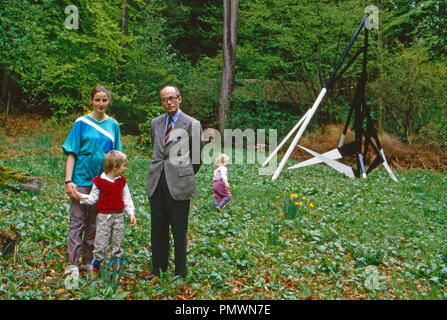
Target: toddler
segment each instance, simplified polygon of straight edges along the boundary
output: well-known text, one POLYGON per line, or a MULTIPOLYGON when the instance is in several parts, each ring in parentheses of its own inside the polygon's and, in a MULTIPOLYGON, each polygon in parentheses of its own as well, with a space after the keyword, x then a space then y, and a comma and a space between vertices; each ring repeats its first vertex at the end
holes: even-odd
POLYGON ((224 207, 228 202, 232 196, 229 190, 230 189, 230 185, 228 181, 228 171, 227 167, 229 162, 229 156, 223 153, 216 156, 214 163, 215 168, 214 172, 213 181, 213 188, 212 186, 213 194, 216 198, 215 207, 216 211, 222 212, 224 207))
POLYGON ((118 150, 113 150, 106 154, 103 162, 104 172, 100 175, 92 179, 93 182, 92 189, 89 195, 78 193, 77 194, 80 199, 81 204, 97 205, 98 213, 96 220, 96 234, 94 244, 92 271, 88 281, 92 282, 96 280, 100 271, 101 263, 104 259, 104 254, 110 244, 111 250, 111 256, 114 257, 113 264, 113 272, 119 272, 119 265, 122 252, 121 246, 124 238, 124 219, 123 210, 129 218, 130 216, 130 225, 134 226, 136 223, 134 212, 134 207, 126 180, 123 174, 127 168, 127 156, 118 150))

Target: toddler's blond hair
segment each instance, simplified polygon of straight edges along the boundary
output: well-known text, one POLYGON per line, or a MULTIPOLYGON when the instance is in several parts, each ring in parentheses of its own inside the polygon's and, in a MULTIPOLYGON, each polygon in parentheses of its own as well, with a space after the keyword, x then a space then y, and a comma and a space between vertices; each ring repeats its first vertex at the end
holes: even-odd
POLYGON ((214 161, 214 165, 216 168, 222 165, 227 166, 229 162, 229 156, 223 153, 217 155, 214 161))
POLYGON ((118 167, 127 162, 127 156, 123 153, 117 150, 112 150, 105 155, 103 163, 103 166, 105 173, 110 173, 113 169, 114 167, 118 167))

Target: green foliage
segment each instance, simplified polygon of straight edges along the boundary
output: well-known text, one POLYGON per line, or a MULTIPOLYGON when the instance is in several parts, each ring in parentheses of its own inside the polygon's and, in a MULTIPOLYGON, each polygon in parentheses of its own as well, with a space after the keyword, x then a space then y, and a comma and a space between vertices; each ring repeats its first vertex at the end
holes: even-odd
POLYGON ((2 64, 6 65, 11 77, 15 78, 22 87, 25 93, 25 101, 31 101, 38 97, 47 102, 46 108, 63 115, 70 113, 82 103, 82 98, 87 102, 88 90, 99 81, 106 83, 110 80, 121 60, 122 54, 122 49, 118 42, 122 39, 120 29, 113 19, 119 16, 120 10, 114 10, 112 6, 107 8, 101 3, 85 1, 78 3, 47 1, 42 5, 25 2, 19 3, 15 1, 4 3, 5 16, 8 27, 3 34, 7 47, 2 48, 2 64), (75 4, 80 8, 81 26, 79 30, 73 30, 65 29, 64 24, 65 17, 63 9, 70 4, 75 4))
POLYGON ((168 0, 162 12, 167 21, 169 31, 166 35, 168 41, 178 50, 181 55, 187 56, 190 61, 195 62, 203 55, 210 57, 215 56, 221 47, 222 33, 222 22, 223 16, 222 1, 218 0, 205 1, 197 0, 182 1, 180 0, 168 0))
POLYGON ((40 113, 51 112, 57 117, 61 117, 78 112, 88 105, 90 89, 100 82, 112 91, 114 101, 109 112, 119 118, 124 132, 138 132, 139 109, 134 106, 151 106, 158 100, 157 93, 161 86, 167 82, 175 82, 182 65, 165 39, 165 19, 160 15, 161 5, 158 1, 134 1, 129 5, 128 34, 124 35, 121 29, 122 1, 117 0, 110 2, 83 0, 71 2, 50 0, 40 4, 16 1, 2 2, 0 9, 2 30, 0 28, 1 48, 0 70, 5 71, 11 79, 15 80, 23 92, 22 105, 40 113), (63 14, 67 5, 75 5, 79 11, 79 29, 66 29, 63 23, 68 15, 63 14))
POLYGON ((292 114, 292 112, 283 110, 279 105, 267 102, 260 99, 252 100, 242 95, 234 95, 232 101, 233 107, 229 118, 226 125, 230 128, 239 128, 243 130, 249 128, 254 130, 259 129, 276 129, 280 137, 288 133, 288 132, 296 123, 299 119, 299 115, 292 114))
POLYGON ((238 71, 244 78, 277 79, 296 81, 305 81, 311 87, 317 91, 324 85, 361 19, 364 8, 361 1, 328 2, 324 4, 313 1, 270 1, 241 2, 240 44, 237 61, 241 61, 238 71))
POLYGON ((139 138, 139 142, 140 144, 148 146, 152 144, 151 137, 151 123, 153 119, 159 116, 165 112, 164 108, 162 106, 158 105, 153 105, 148 108, 145 108, 145 112, 144 113, 142 112, 145 116, 142 118, 146 120, 145 121, 139 124, 138 127, 140 133, 139 138))
MULTIPOLYGON (((123 133, 148 133, 147 116, 156 113, 153 109, 158 103, 158 91, 163 85, 171 83, 181 88, 183 99, 182 109, 198 118, 207 126, 215 127, 222 66, 222 1, 140 0, 128 2, 128 31, 121 30, 123 0, 102 1, 82 0, 14 1, 2 1, 0 5, 0 68, 3 103, 11 96, 11 110, 49 113, 58 118, 83 112, 88 108, 89 92, 94 85, 102 83, 112 91, 113 102, 108 111, 120 122, 123 133), (67 29, 63 24, 68 15, 63 12, 67 5, 75 5, 79 10, 80 29, 67 29)), ((330 75, 364 14, 364 8, 372 3, 364 0, 322 1, 306 0, 259 0, 240 1, 238 32, 236 86, 242 87, 245 79, 288 81, 296 83, 300 89, 293 92, 295 101, 280 104, 266 99, 266 95, 234 94, 227 125, 231 128, 275 128, 283 136, 313 102, 330 75)), ((445 147, 445 81, 447 10, 445 0, 417 0, 410 3, 403 1, 378 1, 380 30, 369 31, 368 72, 370 84, 366 98, 381 129, 404 137, 417 135, 424 139, 434 139, 445 147)), ((324 100, 310 125, 309 131, 322 124, 344 122, 360 71, 360 58, 347 71, 324 100)), ((348 56, 348 61, 364 42, 362 31, 348 56)))
POLYGON ((391 44, 397 40, 410 46, 417 41, 422 41, 427 49, 429 54, 432 59, 436 60, 440 55, 445 57, 447 53, 446 33, 447 19, 447 4, 445 1, 433 0, 417 0, 410 3, 402 1, 398 1, 392 4, 391 2, 383 2, 383 8, 385 9, 384 20, 384 39, 391 44))
POLYGON ((219 101, 219 96, 221 72, 221 57, 212 59, 205 57, 196 64, 194 68, 189 69, 187 74, 185 74, 184 85, 182 89, 182 110, 196 117, 201 120, 202 124, 217 126, 217 120, 215 114, 219 101))
POLYGON ((420 42, 408 48, 402 48, 394 53, 384 52, 384 57, 380 66, 381 76, 374 82, 372 86, 384 109, 384 124, 389 131, 396 133, 408 140, 422 132, 429 137, 444 144, 444 139, 434 131, 442 135, 445 131, 445 113, 447 105, 443 97, 447 95, 447 69, 444 62, 428 61, 427 51, 420 42), (431 123, 438 123, 431 128, 427 125, 431 123))

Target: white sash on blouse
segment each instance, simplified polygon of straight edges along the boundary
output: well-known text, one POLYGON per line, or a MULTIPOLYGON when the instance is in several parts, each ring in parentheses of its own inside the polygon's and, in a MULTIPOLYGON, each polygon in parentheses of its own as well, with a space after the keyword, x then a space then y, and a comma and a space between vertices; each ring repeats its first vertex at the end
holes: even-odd
POLYGON ((81 121, 89 125, 106 136, 110 139, 114 145, 114 137, 108 132, 104 129, 99 126, 93 122, 89 120, 84 117, 81 117, 76 120, 76 122, 81 121))

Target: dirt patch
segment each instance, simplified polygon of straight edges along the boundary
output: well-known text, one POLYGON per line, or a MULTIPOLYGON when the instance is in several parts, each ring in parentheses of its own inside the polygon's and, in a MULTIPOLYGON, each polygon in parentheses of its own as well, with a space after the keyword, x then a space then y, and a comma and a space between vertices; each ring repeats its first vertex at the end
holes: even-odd
POLYGON ((61 144, 57 133, 47 122, 49 118, 34 114, 9 115, 6 122, 4 124, 4 114, 0 113, 0 159, 10 159, 33 155, 38 156, 42 154, 48 154, 59 155, 61 152, 61 144), (36 142, 36 138, 41 141, 36 142))
POLYGON ((42 115, 35 114, 9 115, 5 126, 4 123, 4 115, 3 112, 0 116, 0 134, 11 137, 22 135, 24 136, 31 135, 39 131, 41 131, 44 126, 44 124, 48 119, 41 116, 42 115))
MULTIPOLYGON (((435 143, 430 143, 410 145, 402 142, 397 138, 387 133, 380 133, 378 136, 390 167, 394 170, 411 169, 438 169, 447 170, 447 153, 442 151, 440 147, 435 143)), ((343 130, 343 125, 327 125, 321 132, 301 138, 299 144, 318 153, 324 153, 337 147, 343 130)), ((313 157, 297 146, 292 153, 291 158, 302 161, 313 157)), ((348 129, 345 140, 345 144, 354 141, 354 133, 348 129)), ((375 156, 370 147, 368 154, 366 165, 369 165, 375 156)), ((352 166, 355 161, 354 157, 347 157, 341 161, 352 166)))

